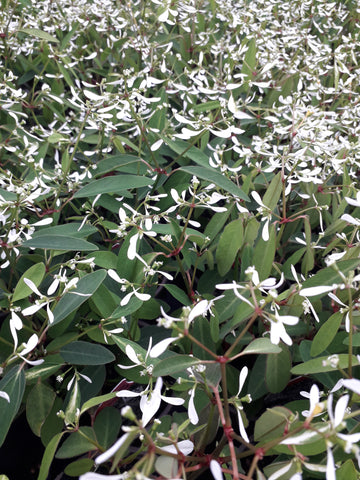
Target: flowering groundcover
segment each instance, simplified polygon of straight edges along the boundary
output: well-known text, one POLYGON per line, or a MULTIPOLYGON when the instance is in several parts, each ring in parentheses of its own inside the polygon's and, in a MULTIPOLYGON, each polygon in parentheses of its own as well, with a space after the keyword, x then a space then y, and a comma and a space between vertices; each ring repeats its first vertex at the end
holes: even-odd
POLYGON ((310 479, 317 478, 354 480, 360 476, 360 433, 358 424, 360 385, 359 255, 360 251, 359 36, 360 9, 357 1, 138 0, 127 2, 112 0, 2 0, 0 16, 1 61, 0 100, 0 303, 1 311, 0 448, 6 448, 9 428, 24 411, 34 438, 39 437, 44 448, 36 477, 41 480, 56 476, 51 466, 55 459, 65 460, 64 475, 85 480, 108 479, 310 479))

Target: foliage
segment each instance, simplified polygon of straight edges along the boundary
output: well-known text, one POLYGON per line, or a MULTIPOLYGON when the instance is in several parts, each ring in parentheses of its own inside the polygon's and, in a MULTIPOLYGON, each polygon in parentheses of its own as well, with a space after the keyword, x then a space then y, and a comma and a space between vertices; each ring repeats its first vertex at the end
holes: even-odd
POLYGON ((0 295, 1 317, 0 444, 4 446, 11 423, 24 410, 33 435, 40 437, 45 449, 37 479, 46 480, 54 458, 69 459, 65 474, 87 480, 102 478, 197 478, 202 474, 218 479, 357 479, 360 471, 358 408, 360 389, 359 251, 360 195, 358 187, 359 163, 359 10, 356 2, 211 0, 165 1, 67 0, 2 0, 1 4, 0 187, 0 295))

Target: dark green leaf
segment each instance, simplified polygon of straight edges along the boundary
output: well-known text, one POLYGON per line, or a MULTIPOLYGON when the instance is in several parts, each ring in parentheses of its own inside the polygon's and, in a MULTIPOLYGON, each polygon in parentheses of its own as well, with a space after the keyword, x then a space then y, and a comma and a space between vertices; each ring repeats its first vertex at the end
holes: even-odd
POLYGON ((100 365, 104 364, 109 363, 115 360, 115 356, 106 348, 104 346, 83 341, 76 341, 64 346, 60 349, 60 353, 64 360, 68 363, 76 365, 100 365))
POLYGON ((74 198, 79 198, 90 197, 106 193, 120 193, 125 190, 129 190, 135 188, 145 187, 154 183, 154 180, 148 177, 122 174, 120 175, 106 177, 93 181, 79 190, 79 191, 75 193, 74 198))
POLYGON ((244 232, 242 219, 237 219, 228 224, 221 235, 216 252, 216 259, 219 273, 222 277, 229 271, 235 260, 239 250, 242 246, 243 242, 243 234, 244 232))
POLYGON ((85 240, 79 238, 57 235, 42 235, 24 242, 21 246, 28 248, 36 248, 54 250, 77 251, 89 251, 98 250, 97 246, 85 240))
POLYGON ((40 437, 41 428, 50 412, 52 408, 56 395, 54 391, 43 383, 37 383, 33 388, 29 394, 27 398, 26 405, 26 416, 30 427, 34 434, 40 437))
POLYGON ((0 427, 0 447, 3 444, 9 429, 20 407, 25 388, 25 376, 23 368, 14 367, 4 376, 0 382, 0 391, 6 392, 11 400, 9 404, 6 399, 0 398, 1 404, 0 427))

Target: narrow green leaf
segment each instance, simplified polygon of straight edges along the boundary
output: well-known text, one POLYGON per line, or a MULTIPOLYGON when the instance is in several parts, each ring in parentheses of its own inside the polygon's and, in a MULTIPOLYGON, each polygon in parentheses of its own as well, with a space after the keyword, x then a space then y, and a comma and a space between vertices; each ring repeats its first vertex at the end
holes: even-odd
POLYGON ((197 113, 202 112, 213 111, 211 110, 217 109, 221 107, 220 102, 217 100, 213 100, 206 102, 197 104, 193 106, 192 107, 193 111, 197 113))
POLYGON ((115 155, 104 159, 97 163, 95 172, 94 173, 94 177, 100 176, 124 166, 132 164, 141 162, 140 158, 136 156, 127 154, 122 154, 118 155, 115 155))
POLYGON ((110 393, 95 397, 92 398, 87 401, 82 405, 81 410, 81 415, 86 411, 95 406, 108 401, 111 400, 116 397, 116 392, 110 392, 110 393))
POLYGON ((23 29, 19 29, 19 31, 28 35, 34 36, 46 41, 46 42, 50 42, 59 43, 59 40, 48 33, 43 31, 39 29, 31 28, 21 28, 23 29))
POLYGON ((266 205, 272 211, 275 209, 278 203, 282 190, 281 172, 280 172, 276 175, 275 175, 266 191, 262 200, 263 200, 264 205, 266 205))
POLYGON ((180 170, 212 183, 216 185, 229 193, 241 199, 246 201, 250 201, 249 197, 234 183, 226 177, 214 169, 207 168, 195 166, 185 166, 178 169, 180 170))
POLYGON ((242 245, 243 241, 243 234, 244 232, 242 219, 238 219, 233 221, 226 226, 223 232, 220 237, 219 243, 216 252, 216 258, 219 274, 223 277, 230 269, 235 260, 237 254, 242 245))
POLYGON ((22 246, 28 248, 36 248, 54 250, 77 251, 89 251, 98 250, 97 246, 85 240, 78 238, 56 235, 42 235, 23 242, 22 246))
POLYGON ((264 241, 262 237, 258 239, 254 252, 253 258, 253 262, 255 267, 259 274, 260 281, 262 281, 269 277, 272 269, 272 264, 274 260, 276 248, 276 235, 274 226, 269 226, 269 240, 264 241))
MULTIPOLYGON (((331 366, 328 360, 329 356, 324 356, 318 358, 309 360, 301 364, 297 365, 291 369, 291 373, 298 375, 307 375, 326 372, 337 371, 336 366, 335 368, 331 366)), ((348 366, 349 358, 347 354, 339 354, 335 356, 338 360, 337 367, 345 370, 348 366)), ((352 364, 355 366, 359 365, 356 355, 352 355, 352 364)))
POLYGON ((257 338, 248 345, 241 353, 241 355, 250 354, 274 354, 278 355, 282 351, 280 347, 274 344, 267 338, 257 338))
POLYGON ((33 388, 29 394, 27 398, 26 405, 26 415, 28 423, 30 427, 34 434, 40 437, 41 432, 41 428, 50 412, 52 408, 56 395, 54 391, 43 383, 37 383, 33 388))
POLYGON ((291 358, 289 350, 284 344, 281 349, 280 353, 274 354, 270 354, 267 356, 266 371, 265 379, 268 390, 272 393, 278 393, 283 391, 291 377, 290 368, 291 370, 291 358))
POLYGON ((171 295, 183 305, 187 306, 191 306, 191 302, 189 298, 186 293, 177 286, 173 284, 164 284, 165 289, 168 290, 171 295))
POLYGON ((174 355, 172 356, 160 361, 154 368, 153 373, 155 377, 167 375, 172 375, 179 372, 184 371, 189 367, 196 365, 202 362, 202 361, 194 357, 187 355, 174 355))
POLYGON ((49 227, 38 230, 33 234, 33 238, 37 238, 44 235, 66 236, 74 238, 86 238, 91 235, 97 232, 97 230, 94 226, 87 224, 81 226, 81 222, 70 222, 68 223, 49 227))
POLYGON ((100 365, 104 364, 109 363, 115 360, 113 353, 106 348, 104 346, 83 341, 76 341, 64 346, 60 350, 60 354, 64 360, 68 363, 76 365, 100 365))
POLYGON ((321 354, 330 344, 333 340, 341 324, 342 319, 344 314, 339 311, 330 316, 330 317, 320 328, 313 339, 311 345, 311 350, 310 352, 312 357, 315 357, 321 354))
POLYGON ((24 298, 25 298, 34 292, 25 284, 24 279, 25 278, 32 280, 34 284, 38 287, 43 279, 45 272, 45 265, 42 263, 37 263, 29 268, 21 277, 16 286, 13 294, 12 301, 15 302, 24 298))
POLYGON ((25 388, 25 376, 23 368, 14 367, 4 376, 0 382, 0 391, 6 392, 10 399, 10 404, 4 399, 0 397, 1 404, 0 427, 0 447, 3 444, 9 429, 18 411, 21 404, 25 388))
POLYGON ((46 379, 53 374, 62 367, 62 363, 46 363, 46 359, 41 365, 35 366, 26 370, 25 375, 27 384, 36 381, 40 378, 46 379))
POLYGON ((74 198, 79 198, 90 197, 106 193, 120 193, 123 191, 135 188, 145 187, 153 184, 154 180, 148 177, 122 174, 120 175, 105 177, 98 180, 95 180, 86 185, 75 193, 74 198))
POLYGON ((78 308, 93 294, 104 280, 107 273, 105 270, 98 270, 94 272, 86 275, 79 280, 75 291, 66 293, 60 300, 53 311, 54 317, 54 321, 51 326, 55 325, 67 317, 67 316, 78 308), (77 293, 83 294, 78 296, 77 293))
POLYGON ((48 444, 45 450, 42 460, 39 474, 37 480, 47 480, 48 478, 49 470, 59 443, 62 437, 66 432, 60 432, 54 436, 48 444))

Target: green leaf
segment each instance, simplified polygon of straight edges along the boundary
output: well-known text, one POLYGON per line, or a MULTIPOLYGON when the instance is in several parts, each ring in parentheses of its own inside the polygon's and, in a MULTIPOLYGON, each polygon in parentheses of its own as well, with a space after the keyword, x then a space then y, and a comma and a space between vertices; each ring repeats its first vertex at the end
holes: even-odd
POLYGON ((187 355, 174 355, 161 361, 154 367, 153 374, 156 377, 168 375, 174 376, 172 375, 182 371, 186 371, 187 368, 198 364, 202 362, 202 361, 194 357, 187 355))
POLYGON ((37 238, 44 235, 49 235, 62 236, 76 238, 85 238, 97 232, 97 229, 93 226, 85 223, 81 228, 81 223, 77 222, 70 222, 65 224, 44 228, 40 230, 36 230, 34 234, 33 233, 33 238, 37 238))
POLYGON ((47 356, 45 362, 40 365, 30 368, 25 372, 25 376, 27 384, 36 381, 40 378, 47 378, 53 374, 62 367, 62 363, 46 363, 47 356))
POLYGON ((95 432, 94 432, 93 428, 86 426, 81 426, 77 432, 71 433, 69 437, 64 441, 55 456, 55 457, 59 459, 71 458, 97 449, 95 432))
POLYGON ((79 198, 90 197, 106 193, 120 193, 123 191, 135 188, 145 187, 153 184, 154 180, 150 178, 142 176, 121 174, 120 175, 105 177, 91 182, 75 193, 74 198, 79 198))
POLYGON ((280 353, 274 354, 269 354, 267 357, 266 370, 266 374, 265 379, 268 389, 272 393, 279 393, 284 390, 291 377, 290 368, 291 370, 291 357, 288 348, 283 344, 280 353))
POLYGON ((256 354, 273 354, 277 355, 283 350, 279 346, 272 343, 269 338, 257 338, 248 345, 241 353, 241 355, 256 354))
POLYGON ((9 429, 20 407, 25 388, 25 376, 23 368, 14 367, 4 376, 0 382, 0 391, 6 392, 9 395, 10 403, 5 400, 6 399, 1 398, 0 432, 0 447, 3 444, 9 429))
POLYGON ((243 234, 244 232, 242 219, 238 219, 233 221, 226 226, 223 232, 220 237, 219 243, 216 252, 216 259, 219 273, 222 277, 229 271, 236 258, 236 256, 243 243, 243 234))
POLYGON ((355 467, 352 460, 348 458, 336 471, 336 480, 356 480, 358 479, 358 475, 355 467))
POLYGON ((254 38, 252 38, 248 41, 247 50, 245 56, 244 62, 241 71, 241 73, 246 75, 248 76, 248 80, 252 80, 253 76, 253 72, 254 72, 257 60, 256 59, 256 55, 257 51, 256 42, 254 38))
POLYGON ((45 450, 42 460, 39 474, 37 480, 47 480, 50 467, 52 462, 58 445, 62 437, 66 432, 60 432, 54 436, 48 444, 45 450))
POLYGON ((110 393, 95 397, 92 398, 87 401, 82 405, 81 410, 81 415, 86 411, 95 406, 108 401, 111 400, 116 397, 116 392, 110 392, 110 393))
POLYGON ((23 242, 22 246, 28 248, 37 248, 53 250, 78 251, 89 251, 98 250, 97 246, 85 240, 78 238, 65 236, 55 235, 42 235, 23 242))
POLYGON ((94 173, 94 177, 98 177, 112 171, 117 170, 125 166, 141 162, 140 158, 133 155, 123 154, 119 155, 115 155, 104 159, 97 163, 95 172, 94 173))
MULTIPOLYGON (((291 373, 298 375, 308 375, 318 373, 329 372, 338 370, 332 366, 327 364, 328 356, 324 356, 314 359, 312 359, 301 364, 297 365, 291 369, 291 373), (323 362, 327 362, 324 365, 323 362)), ((335 356, 339 359, 338 368, 345 369, 348 367, 348 363, 349 359, 348 354, 339 354, 335 356)), ((352 355, 352 365, 355 366, 359 365, 356 355, 352 355)))
POLYGON ((102 345, 95 344, 83 341, 76 341, 64 346, 60 350, 60 354, 66 362, 71 364, 78 365, 100 365, 104 364, 109 363, 115 360, 114 354, 102 345))
POLYGON ((173 284, 164 284, 165 289, 168 290, 171 295, 183 305, 187 306, 191 306, 191 302, 189 298, 185 292, 177 286, 173 284))
POLYGON ((116 440, 118 436, 121 424, 121 417, 120 412, 117 408, 113 407, 107 407, 100 411, 96 417, 93 427, 95 432, 96 436, 98 442, 104 450, 110 447, 116 440))
POLYGON ((206 102, 197 104, 193 106, 192 105, 192 110, 197 113, 211 111, 215 109, 217 109, 221 107, 220 102, 217 100, 214 100, 206 102))
MULTIPOLYGON (((213 352, 216 352, 216 347, 214 341, 212 340, 209 321, 203 317, 198 317, 194 323, 193 328, 193 336, 200 342, 213 352)), ((212 360, 213 358, 210 354, 194 342, 193 347, 193 354, 198 358, 204 360, 212 360)))
POLYGON ((259 274, 260 281, 267 279, 270 275, 275 255, 276 247, 276 235, 274 226, 269 226, 269 240, 264 241, 262 237, 258 240, 254 251, 253 260, 254 265, 259 274))
MULTIPOLYGON (((233 293, 231 293, 235 302, 237 307, 231 319, 224 323, 220 331, 221 338, 223 338, 230 332, 239 326, 242 322, 251 317, 254 312, 254 307, 253 307, 245 302, 241 302, 241 300, 236 297, 233 293)), ((222 310, 217 302, 217 309, 222 313, 222 310)))
POLYGON ((278 203, 280 196, 282 192, 282 187, 281 172, 279 172, 272 180, 270 184, 267 188, 265 193, 263 199, 262 199, 265 206, 269 207, 269 208, 272 212, 276 207, 278 203))
POLYGON ((22 299, 27 297, 33 293, 31 289, 26 284, 23 279, 26 278, 33 281, 34 284, 38 287, 43 279, 45 272, 45 265, 42 263, 37 263, 28 269, 26 271, 21 277, 16 286, 13 294, 12 301, 15 302, 22 299))
POLYGON ((72 477, 78 477, 83 474, 89 472, 90 472, 94 465, 94 460, 93 460, 89 458, 82 458, 73 462, 72 462, 65 467, 64 471, 65 475, 72 477))
POLYGON ((56 395, 54 391, 43 383, 37 383, 33 388, 29 394, 27 398, 26 405, 26 415, 28 423, 30 427, 34 434, 40 437, 41 432, 41 428, 50 412, 52 408, 56 395))
POLYGON ((46 41, 46 42, 50 42, 59 43, 59 40, 48 33, 43 31, 39 29, 27 28, 23 28, 18 31, 29 35, 34 36, 46 41))
POLYGON ((249 197, 234 183, 226 177, 220 173, 213 169, 195 166, 186 166, 178 168, 180 170, 212 183, 216 185, 229 193, 241 199, 246 201, 250 201, 249 197))
POLYGON ((51 326, 55 325, 64 319, 86 301, 97 289, 104 280, 107 273, 105 270, 98 270, 94 272, 86 275, 80 279, 74 292, 67 292, 60 300, 53 312, 54 316, 54 320, 51 326), (77 295, 77 293, 81 293, 83 295, 77 295))
POLYGON ((288 422, 288 420, 293 414, 290 410, 284 407, 280 406, 276 406, 276 407, 268 409, 260 417, 255 424, 254 436, 255 440, 263 442, 279 437, 283 435, 285 426, 288 422))
POLYGON ((344 314, 339 311, 330 316, 330 317, 320 328, 316 334, 312 341, 310 354, 313 358, 321 354, 330 344, 333 340, 341 324, 342 320, 344 314))

